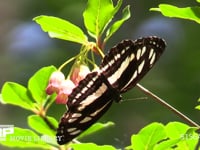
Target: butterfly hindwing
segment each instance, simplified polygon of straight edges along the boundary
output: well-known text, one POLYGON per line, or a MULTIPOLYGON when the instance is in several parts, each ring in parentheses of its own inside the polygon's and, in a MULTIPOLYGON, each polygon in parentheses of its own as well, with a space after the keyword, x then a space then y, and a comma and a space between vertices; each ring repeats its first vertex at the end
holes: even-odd
POLYGON ((80 82, 78 87, 75 88, 72 93, 69 97, 67 104, 68 108, 68 110, 63 116, 59 125, 57 132, 57 140, 59 144, 64 144, 70 141, 88 128, 102 116, 107 110, 111 105, 114 99, 119 99, 120 97, 116 91, 111 87, 103 75, 100 74, 99 76, 97 72, 93 72, 88 75, 87 75, 85 79, 80 82))
POLYGON ((139 81, 152 67, 158 59, 162 53, 165 47, 165 43, 162 39, 155 37, 151 36, 153 37, 141 38, 134 41, 130 40, 125 40, 120 43, 111 49, 110 51, 103 60, 102 64, 100 66, 102 72, 108 80, 112 87, 116 89, 122 93, 135 86, 139 81))
POLYGON ((120 43, 111 49, 107 55, 104 58, 102 62, 98 71, 89 73, 79 84, 72 92, 69 96, 67 104, 68 109, 61 119, 57 132, 57 142, 60 144, 64 144, 70 141, 76 137, 88 128, 100 118, 109 108, 114 100, 118 102, 121 100, 121 93, 125 92, 136 85, 140 80, 152 67, 158 59, 164 50, 166 46, 164 40, 157 37, 151 37, 141 38, 134 41, 130 40, 125 40, 120 43))

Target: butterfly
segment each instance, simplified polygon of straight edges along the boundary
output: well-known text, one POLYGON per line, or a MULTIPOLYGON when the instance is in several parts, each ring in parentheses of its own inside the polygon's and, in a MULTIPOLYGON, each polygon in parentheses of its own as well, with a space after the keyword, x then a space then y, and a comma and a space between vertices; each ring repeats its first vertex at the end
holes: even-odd
POLYGON ((87 75, 72 92, 69 96, 66 104, 68 108, 67 112, 63 115, 60 121, 57 131, 57 142, 61 145, 69 142, 80 134, 88 128, 98 120, 110 107, 114 100, 116 102, 121 102, 121 94, 125 92, 134 87, 153 66, 163 52, 166 46, 166 44, 164 40, 160 38, 153 36, 146 37, 140 38, 134 41, 132 40, 124 40, 112 48, 111 48, 109 52, 103 59, 98 70, 92 72, 87 75))

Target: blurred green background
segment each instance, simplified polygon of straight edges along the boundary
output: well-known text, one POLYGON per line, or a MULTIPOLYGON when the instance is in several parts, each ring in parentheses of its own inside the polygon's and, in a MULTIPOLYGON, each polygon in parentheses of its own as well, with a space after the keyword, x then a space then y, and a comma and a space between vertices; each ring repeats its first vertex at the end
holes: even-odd
MULTIPOLYGON (((132 16, 109 41, 106 46, 107 50, 117 43, 126 38, 133 39, 143 36, 156 35, 165 39, 167 43, 167 48, 164 54, 153 69, 148 73, 140 83, 145 87, 152 91, 196 122, 200 123, 199 116, 200 112, 193 108, 198 105, 197 100, 200 95, 200 24, 186 20, 167 18, 156 12, 150 12, 149 8, 156 7, 161 3, 167 3, 182 7, 198 5, 195 1, 183 1, 179 0, 175 1, 164 0, 156 1, 148 1, 142 0, 138 1, 128 0, 124 0, 123 7, 129 4, 131 7, 132 16)), ((31 19, 39 15, 50 15, 66 19, 79 26, 85 31, 82 15, 83 10, 86 6, 87 0, 77 0, 75 1, 65 0, 0 0, 0 87, 7 81, 17 82, 26 86, 29 78, 39 69, 44 66, 53 65, 57 66, 61 65, 64 61, 78 53, 80 45, 55 39, 50 39, 46 33, 42 32, 40 27, 31 19)), ((136 88, 123 95, 123 101, 119 104, 114 104, 106 114, 101 118, 100 122, 112 121, 117 124, 113 127, 84 139, 85 142, 95 142, 98 144, 111 144, 117 147, 123 147, 129 144, 131 134, 136 133, 143 127, 148 124, 155 121, 165 123, 172 121, 183 121, 169 110, 159 104, 149 97, 147 100, 134 100, 135 98, 146 97, 141 91, 136 88)), ((12 124, 23 128, 27 128, 26 117, 31 113, 20 108, 8 105, 4 105, 0 104, 0 124, 12 124)), ((55 105, 49 110, 49 115, 59 119, 66 109, 64 105, 55 105)), ((10 148, 0 147, 1 150, 7 150, 10 148)), ((122 17, 119 12, 117 18, 122 17)))

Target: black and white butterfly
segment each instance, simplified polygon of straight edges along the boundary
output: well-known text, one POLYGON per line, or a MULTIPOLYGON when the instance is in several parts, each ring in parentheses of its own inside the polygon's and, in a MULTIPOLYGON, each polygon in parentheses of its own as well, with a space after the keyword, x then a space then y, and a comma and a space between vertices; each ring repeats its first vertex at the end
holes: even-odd
POLYGON ((147 37, 138 39, 134 41, 130 40, 125 40, 113 47, 109 52, 104 58, 100 66, 99 70, 90 73, 81 81, 77 87, 73 90, 68 99, 67 105, 68 109, 66 113, 62 117, 57 130, 57 142, 62 145, 70 141, 76 137, 88 128, 94 123, 108 110, 111 105, 113 101, 119 102, 121 99, 121 94, 134 87, 140 80, 152 67, 158 59, 165 49, 166 45, 164 40, 154 36, 150 36, 152 37, 147 37))

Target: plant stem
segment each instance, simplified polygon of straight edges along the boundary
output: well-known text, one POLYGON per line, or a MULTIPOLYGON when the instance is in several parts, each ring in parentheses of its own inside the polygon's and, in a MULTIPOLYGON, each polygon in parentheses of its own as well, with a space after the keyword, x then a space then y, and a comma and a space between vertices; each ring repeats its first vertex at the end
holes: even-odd
POLYGON ((76 59, 76 56, 75 56, 71 58, 62 64, 58 69, 60 72, 64 67, 65 66, 69 63, 75 59, 76 59))
POLYGON ((200 127, 197 123, 193 121, 185 115, 169 104, 162 99, 160 98, 150 91, 142 86, 143 85, 137 84, 136 83, 136 87, 137 87, 147 95, 148 95, 158 102, 162 105, 166 107, 176 114, 181 118, 187 122, 191 125, 199 128, 200 127))

